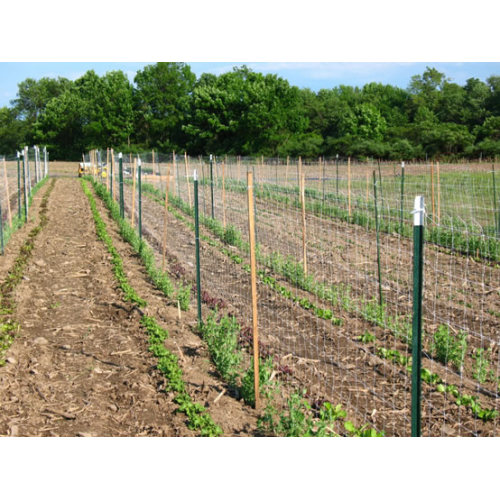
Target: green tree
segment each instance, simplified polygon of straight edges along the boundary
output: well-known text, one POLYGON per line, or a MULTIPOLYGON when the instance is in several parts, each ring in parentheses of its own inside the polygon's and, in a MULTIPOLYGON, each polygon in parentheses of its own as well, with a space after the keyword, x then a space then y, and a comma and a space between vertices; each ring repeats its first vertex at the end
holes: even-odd
POLYGON ((160 62, 154 65, 148 65, 142 71, 138 71, 134 80, 136 84, 135 102, 136 116, 136 134, 137 140, 142 141, 149 147, 154 146, 167 150, 178 149, 185 141, 182 129, 186 115, 188 111, 192 93, 196 81, 196 77, 187 64, 176 62, 160 62))
POLYGON ((22 146, 25 144, 26 131, 26 123, 18 119, 16 111, 13 108, 3 107, 0 110, 0 154, 6 155, 13 154, 22 146))

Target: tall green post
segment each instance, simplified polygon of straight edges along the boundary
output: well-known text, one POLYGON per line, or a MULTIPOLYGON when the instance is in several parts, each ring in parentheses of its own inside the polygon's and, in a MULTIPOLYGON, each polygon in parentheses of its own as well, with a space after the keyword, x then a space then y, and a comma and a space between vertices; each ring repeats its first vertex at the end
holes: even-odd
POLYGON ((378 276, 379 300, 379 304, 382 308, 383 302, 382 288, 381 279, 381 269, 380 246, 380 238, 379 234, 380 230, 379 225, 378 209, 377 194, 377 182, 375 170, 373 170, 373 178, 374 200, 375 219, 376 231, 376 238, 377 256, 378 276))
POLYGON ((138 226, 139 236, 142 241, 142 173, 141 160, 142 159, 138 158, 138 203, 139 215, 138 226))
POLYGON ((414 228, 413 235, 414 243, 413 266, 413 309, 412 332, 412 387, 411 410, 411 433, 412 437, 419 437, 421 434, 421 352, 422 342, 421 338, 422 326, 422 299, 423 277, 423 253, 424 231, 424 219, 425 215, 424 200, 424 196, 417 196, 415 199, 413 212, 414 216, 413 223, 414 228))
POLYGON ((405 168, 405 164, 403 160, 401 163, 401 184, 400 205, 400 230, 399 232, 401 236, 403 233, 403 219, 404 197, 404 182, 405 168))
POLYGON ((122 154, 120 151, 119 156, 119 185, 120 207, 120 215, 123 220, 124 217, 124 202, 123 181, 123 161, 122 154))
POLYGON ((213 175, 213 157, 211 153, 210 155, 210 174, 211 194, 211 216, 213 220, 214 218, 214 194, 213 175))
POLYGON ((20 162, 20 153, 21 152, 17 151, 17 169, 18 189, 18 214, 19 224, 21 221, 21 209, 22 211, 21 204, 21 183, 20 162))
POLYGON ((195 241, 196 263, 196 276, 197 298, 198 325, 202 326, 201 295, 201 286, 200 263, 199 235, 199 212, 198 191, 198 187, 197 170, 194 170, 194 174, 193 178, 194 182, 194 203, 195 225, 195 241))

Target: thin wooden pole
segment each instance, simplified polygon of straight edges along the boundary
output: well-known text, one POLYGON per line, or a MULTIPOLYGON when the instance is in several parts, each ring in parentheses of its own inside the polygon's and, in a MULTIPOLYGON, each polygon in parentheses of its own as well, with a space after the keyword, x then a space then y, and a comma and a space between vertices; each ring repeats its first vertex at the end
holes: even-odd
POLYGON ((188 159, 187 152, 185 152, 184 156, 185 170, 186 184, 187 182, 188 199, 190 208, 192 208, 192 202, 189 179, 188 170, 188 159))
POLYGON ((436 162, 437 186, 437 219, 439 225, 440 223, 440 218, 441 214, 440 205, 440 173, 439 162, 440 161, 436 162))
POLYGON ((300 196, 300 190, 302 171, 302 161, 300 155, 299 157, 297 167, 297 178, 299 190, 299 198, 300 196))
POLYGON ((167 226, 168 202, 170 183, 170 164, 169 162, 167 169, 166 189, 165 196, 164 224, 163 230, 162 253, 162 272, 166 271, 165 270, 166 251, 167 235, 167 226))
POLYGON ((307 244, 306 237, 306 223, 305 200, 305 174, 301 172, 300 185, 300 197, 301 201, 302 221, 302 226, 303 260, 303 264, 304 274, 307 275, 307 253, 306 242, 307 244))
POLYGON ((109 193, 109 186, 110 182, 109 177, 110 177, 109 158, 109 148, 107 148, 106 161, 106 188, 109 193))
POLYGON ((136 187, 136 179, 137 163, 137 159, 134 159, 132 172, 133 176, 132 185, 132 206, 131 223, 132 227, 134 227, 135 217, 135 209, 136 187))
POLYGON ((116 174, 116 170, 115 157, 113 149, 111 151, 111 164, 112 172, 111 187, 113 200, 116 201, 116 190, 117 192, 115 179, 116 174), (115 186, 114 188, 113 190, 113 186, 115 186))
POLYGON ((366 203, 368 203, 369 199, 369 172, 367 172, 366 175, 366 203))
POLYGON ((223 215, 223 227, 226 228, 226 220, 225 199, 225 163, 223 160, 221 165, 222 169, 222 195, 223 215))
POLYGON ((12 218, 10 202, 10 198, 8 182, 7 171, 5 156, 4 155, 3 160, 4 176, 6 193, 7 201, 8 216, 9 222, 9 226, 12 227, 12 218))
POLYGON ((431 160, 430 166, 431 186, 431 199, 432 219, 432 223, 435 224, 435 205, 434 184, 434 165, 432 161, 431 160))
POLYGON ((351 216, 351 161, 349 156, 348 158, 348 214, 350 218, 351 216))
POLYGON ((287 156, 286 164, 285 177, 285 186, 287 185, 288 179, 289 160, 289 156, 287 156))
POLYGON ((253 325, 253 355, 254 377, 255 408, 258 409, 260 405, 259 376, 259 357, 258 324, 257 295, 256 263, 255 250, 255 228, 253 194, 253 176, 252 172, 247 172, 247 181, 249 230, 250 250, 251 272, 252 313, 253 325))

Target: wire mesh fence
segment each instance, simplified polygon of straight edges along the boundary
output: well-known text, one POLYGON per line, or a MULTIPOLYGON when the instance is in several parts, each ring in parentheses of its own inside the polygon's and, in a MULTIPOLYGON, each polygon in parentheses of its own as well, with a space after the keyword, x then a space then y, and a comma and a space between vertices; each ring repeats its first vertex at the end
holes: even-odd
POLYGON ((40 150, 39 146, 26 147, 21 151, 15 154, 2 156, 0 160, 0 216, 1 226, 0 231, 1 249, 2 253, 13 232, 23 224, 29 217, 29 207, 33 189, 44 180, 48 173, 48 167, 49 155, 46 149, 40 150))
MULTIPOLYGON (((309 161, 285 158, 196 157, 155 153, 121 156, 124 214, 137 226, 141 220, 143 236, 155 251, 156 264, 186 286, 195 298, 196 275, 193 172, 197 172, 200 221, 200 269, 203 310, 203 334, 213 340, 220 331, 227 354, 215 353, 217 367, 238 396, 252 403, 252 296, 250 275, 249 210, 254 210, 258 288, 260 384, 263 397, 262 428, 279 435, 366 435, 407 436, 411 433, 412 313, 413 269, 412 211, 414 196, 423 195, 426 203, 424 260, 421 429, 424 436, 498 436, 500 365, 498 346, 500 329, 499 206, 494 164, 357 163, 338 158, 309 161), (253 201, 248 203, 247 172, 253 176, 253 201), (142 188, 138 193, 140 165, 142 188)), ((95 179, 105 184, 115 200, 120 201, 119 156, 111 150, 83 158, 95 179)))

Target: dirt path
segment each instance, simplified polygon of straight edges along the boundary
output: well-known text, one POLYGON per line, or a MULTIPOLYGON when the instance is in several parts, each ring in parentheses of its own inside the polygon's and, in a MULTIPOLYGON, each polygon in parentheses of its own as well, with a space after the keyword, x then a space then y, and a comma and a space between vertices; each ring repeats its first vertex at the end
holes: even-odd
POLYGON ((130 310, 130 305, 122 301, 112 274, 109 256, 102 242, 97 239, 88 204, 79 183, 73 179, 58 179, 48 202, 48 224, 38 236, 23 279, 15 291, 16 313, 21 329, 7 355, 9 362, 0 369, 0 435, 41 436, 178 436, 195 435, 186 426, 185 419, 178 413, 170 395, 161 392, 163 380, 155 368, 154 358, 148 353, 145 332, 139 328, 139 314, 130 310))

